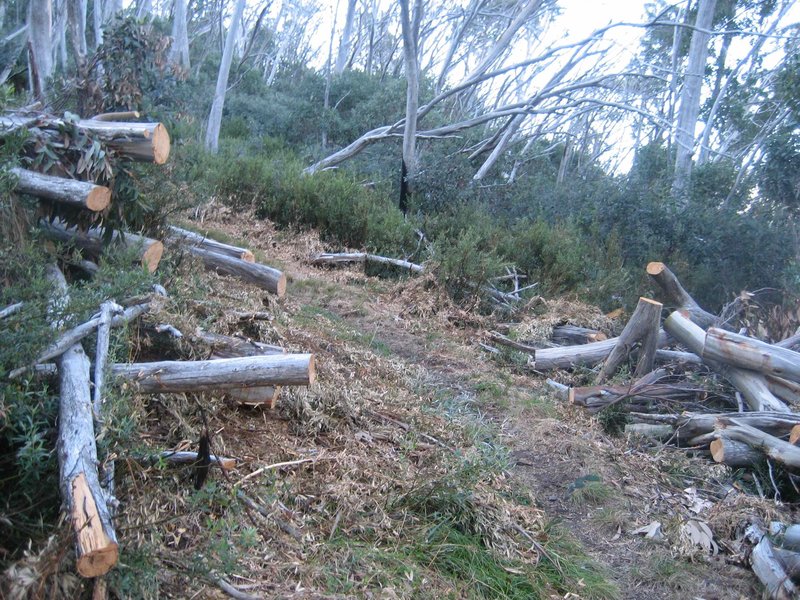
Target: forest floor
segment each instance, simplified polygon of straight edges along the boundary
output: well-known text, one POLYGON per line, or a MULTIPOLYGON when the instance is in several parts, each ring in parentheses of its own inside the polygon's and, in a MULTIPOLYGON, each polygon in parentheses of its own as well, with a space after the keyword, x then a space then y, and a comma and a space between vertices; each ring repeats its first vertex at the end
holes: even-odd
MULTIPOLYGON (((477 345, 493 319, 455 308, 429 279, 384 279, 364 275, 362 266, 332 270, 309 266, 308 257, 324 248, 314 234, 279 231, 248 213, 213 207, 186 224, 251 248, 262 261, 283 269, 290 276, 286 297, 279 301, 228 278, 202 273, 193 262, 182 266, 186 276, 171 283, 184 297, 152 318, 169 320, 185 332, 199 325, 222 333, 243 335, 316 355, 319 381, 309 388, 284 389, 274 409, 236 407, 219 397, 170 396, 132 397, 128 410, 147 424, 134 437, 148 449, 190 447, 207 421, 215 453, 240 459, 237 468, 223 476, 217 470, 201 492, 195 492, 186 471, 122 463, 117 466, 122 557, 108 584, 119 597, 223 598, 222 578, 243 594, 268 598, 690 598, 717 599, 761 597, 759 585, 730 542, 746 514, 772 515, 774 503, 743 494, 727 468, 656 443, 608 435, 598 420, 554 398, 539 375, 530 372, 516 355, 492 356, 477 345), (684 524, 693 520, 709 524, 718 553, 690 543, 684 524), (233 311, 269 311, 273 320, 240 320, 233 311), (660 533, 649 539, 635 530, 658 521, 660 533), (240 501, 242 492, 252 501, 249 508, 240 501)), ((181 340, 144 341, 137 352, 141 361, 151 356, 202 354, 181 340)), ((575 303, 545 302, 545 320, 575 303)), ((60 588, 74 591, 81 583, 64 577, 60 588)))

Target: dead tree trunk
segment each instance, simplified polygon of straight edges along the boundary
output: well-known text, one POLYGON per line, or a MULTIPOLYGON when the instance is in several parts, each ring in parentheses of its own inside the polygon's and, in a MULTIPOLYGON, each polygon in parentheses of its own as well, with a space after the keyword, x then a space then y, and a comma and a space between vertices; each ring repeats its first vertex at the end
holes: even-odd
POLYGON ((109 204, 111 200, 111 190, 104 186, 96 185, 92 183, 50 176, 39 173, 18 168, 14 168, 10 171, 17 179, 15 186, 15 191, 97 212, 104 210, 109 204))
POLYGON ((771 345, 756 339, 715 328, 710 328, 706 334, 703 352, 703 358, 707 358, 742 368, 785 379, 796 382, 800 382, 800 354, 791 350, 771 345))
MULTIPOLYGON (((116 564, 118 557, 118 547, 110 513, 100 485, 97 470, 98 459, 96 447, 90 386, 89 361, 78 342, 59 357, 58 365, 60 401, 59 410, 58 454, 60 470, 60 488, 76 537, 77 570, 81 576, 89 578, 105 574, 116 564)), ((56 295, 65 300, 67 292, 67 284, 58 268, 53 266, 49 268, 48 276, 57 288, 56 295)))
POLYGON ((147 363, 117 364, 113 366, 112 371, 115 376, 138 384, 139 390, 145 393, 197 392, 208 390, 223 390, 261 386, 292 385, 307 386, 312 384, 315 379, 314 357, 310 354, 289 354, 282 355, 247 357, 200 361, 163 361, 147 363))
POLYGON ((598 383, 603 383, 616 371, 619 366, 631 353, 636 344, 641 343, 641 347, 635 373, 635 377, 641 377, 652 370, 656 352, 662 304, 646 298, 640 298, 634 313, 619 337, 616 344, 606 360, 597 378, 598 383))

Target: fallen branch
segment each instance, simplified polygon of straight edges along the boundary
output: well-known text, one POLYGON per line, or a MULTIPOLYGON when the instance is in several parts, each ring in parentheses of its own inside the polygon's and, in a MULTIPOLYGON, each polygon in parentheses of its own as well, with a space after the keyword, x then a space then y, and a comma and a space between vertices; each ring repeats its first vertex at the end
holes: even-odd
POLYGON ((791 350, 766 343, 756 339, 715 328, 710 328, 706 334, 702 357, 721 362, 737 367, 750 370, 800 383, 800 354, 791 350))
POLYGON ((367 253, 322 253, 314 256, 309 260, 312 265, 336 265, 356 262, 365 264, 369 262, 386 265, 395 266, 412 272, 416 274, 422 274, 425 270, 424 266, 400 259, 395 259, 367 253))
MULTIPOLYGON (((193 451, 163 451, 155 455, 146 457, 140 460, 145 462, 154 463, 161 461, 173 464, 194 464, 198 462, 198 453, 193 451)), ((237 461, 235 458, 219 457, 211 453, 209 460, 210 464, 218 466, 225 470, 235 469, 237 461)))

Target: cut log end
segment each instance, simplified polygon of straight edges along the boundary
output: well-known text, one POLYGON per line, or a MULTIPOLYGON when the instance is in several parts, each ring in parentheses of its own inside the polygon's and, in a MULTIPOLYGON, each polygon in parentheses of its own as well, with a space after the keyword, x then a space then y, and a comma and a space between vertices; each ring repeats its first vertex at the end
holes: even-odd
MULTIPOLYGON (((255 257, 253 253, 249 250, 244 250, 241 256, 241 260, 242 260, 249 263, 255 263, 255 257)), ((285 284, 284 286, 284 291, 285 289, 285 284)))
POLYGON ((644 297, 640 297, 638 301, 648 303, 657 307, 660 309, 664 307, 662 303, 652 299, 644 297))
POLYGON ((725 460, 725 453, 724 444, 721 439, 717 438, 710 443, 710 450, 713 460, 718 463, 723 463, 725 460))
POLYGON ((72 480, 72 512, 71 517, 77 537, 78 556, 77 561, 77 570, 81 576, 89 578, 104 575, 118 562, 118 545, 104 530, 94 497, 83 473, 81 473, 72 480))
POLYGON ((142 265, 146 267, 150 273, 153 273, 157 268, 163 255, 164 249, 163 243, 159 241, 155 241, 149 245, 142 255, 142 265))
MULTIPOLYGON (((286 292, 287 282, 286 274, 282 273, 278 279, 277 284, 276 295, 280 298, 284 296, 286 292)), ((312 363, 312 369, 313 367, 313 361, 312 363)))
POLYGON ((312 385, 315 382, 316 376, 315 358, 313 354, 310 354, 308 362, 308 385, 312 385))
POLYGON ((95 186, 88 195, 86 199, 86 208, 95 212, 103 211, 107 208, 111 200, 111 191, 109 188, 102 186, 95 186))
POLYGON ((647 264, 646 270, 647 274, 651 276, 656 276, 661 274, 667 267, 661 262, 651 262, 647 264))
POLYGON ((800 439, 800 424, 792 427, 790 434, 789 441, 791 444, 796 445, 800 439))
POLYGON ((167 129, 159 122, 152 132, 153 162, 160 165, 166 163, 170 153, 171 141, 167 129))

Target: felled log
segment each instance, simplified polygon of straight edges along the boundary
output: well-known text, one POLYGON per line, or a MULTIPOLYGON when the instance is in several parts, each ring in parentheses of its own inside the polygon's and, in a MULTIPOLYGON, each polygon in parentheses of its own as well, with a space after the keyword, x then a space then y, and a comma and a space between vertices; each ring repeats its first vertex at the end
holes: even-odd
POLYGON ((663 425, 636 423, 629 423, 631 424, 626 424, 624 430, 625 434, 648 438, 661 441, 667 440, 674 435, 674 431, 669 425, 663 425))
POLYGON ((223 274, 233 276, 266 290, 280 297, 284 296, 287 282, 286 275, 279 270, 257 263, 252 263, 214 252, 198 246, 187 246, 188 251, 199 258, 207 269, 216 271, 223 274))
POLYGON ((767 590, 772 600, 790 600, 797 598, 800 593, 776 556, 772 545, 768 537, 762 528, 755 524, 750 524, 745 531, 745 539, 752 547, 749 557, 750 564, 755 574, 767 590))
MULTIPOLYGON (((718 418, 731 415, 708 413, 676 414, 629 413, 628 417, 636 422, 659 424, 668 424, 674 428, 679 440, 688 440, 714 431, 718 418)), ((800 425, 800 414, 792 413, 782 413, 770 411, 738 413, 735 416, 737 422, 746 424, 777 437, 787 436, 796 425, 800 425)))
POLYGON ((800 354, 791 350, 772 345, 753 338, 716 328, 710 328, 706 334, 702 357, 711 359, 745 369, 771 375, 796 382, 800 382, 800 354))
POLYGON ((111 200, 111 190, 107 187, 87 182, 51 176, 19 168, 14 168, 9 171, 17 178, 15 186, 15 191, 97 212, 104 210, 109 204, 111 200))
MULTIPOLYGON (((41 230, 50 238, 60 242, 72 244, 83 251, 94 256, 100 256, 104 250, 104 240, 105 231, 102 227, 83 231, 68 227, 60 219, 52 222, 40 221, 39 225, 41 230)), ((156 270, 163 254, 163 244, 159 241, 128 232, 122 233, 114 231, 112 235, 112 244, 121 244, 127 249, 134 249, 141 263, 151 273, 156 270)))
POLYGON ((754 448, 762 451, 770 458, 788 467, 796 469, 800 467, 800 448, 731 417, 720 417, 717 427, 722 429, 724 436, 732 440, 743 442, 754 448))
POLYGON ((555 326, 550 339, 555 343, 561 345, 578 345, 607 340, 608 338, 604 333, 597 330, 577 326, 568 324, 555 326))
POLYGON ((703 356, 706 336, 704 331, 692 321, 688 312, 682 310, 673 312, 664 322, 664 327, 669 334, 685 345, 695 354, 702 357, 709 367, 719 372, 729 380, 742 394, 750 409, 755 411, 772 410, 783 412, 790 412, 789 408, 769 390, 766 380, 762 375, 754 372, 734 367, 728 367, 703 356))
MULTIPOLYGON (((279 346, 271 345, 247 339, 201 331, 197 333, 196 338, 211 346, 212 350, 211 359, 285 354, 286 350, 279 346)), ((231 389, 227 391, 228 398, 241 404, 254 405, 269 404, 271 408, 275 408, 281 390, 280 386, 257 386, 247 388, 231 389)))
POLYGON ((180 244, 196 246, 221 254, 245 261, 251 263, 255 263, 255 258, 252 252, 245 248, 238 247, 220 242, 206 236, 188 230, 173 226, 169 226, 167 241, 180 244))
POLYGON ((620 335, 613 349, 605 361, 597 378, 597 383, 602 383, 615 373, 620 364, 631 354, 635 345, 641 343, 641 347, 635 373, 635 377, 640 377, 652 371, 658 336, 662 304, 643 297, 638 300, 636 309, 620 335))
POLYGON ((130 119, 136 119, 140 118, 140 113, 137 111, 123 111, 119 112, 112 112, 102 113, 92 116, 89 120, 100 121, 110 121, 115 122, 124 121, 130 119))
MULTIPOLYGON (((76 122, 78 128, 87 131, 104 142, 119 154, 137 161, 150 162, 160 165, 165 163, 169 157, 171 144, 169 134, 162 123, 115 122, 92 119, 83 119, 76 122)), ((46 123, 44 127, 57 127, 65 122, 55 119, 46 123)))
POLYGON ((785 402, 797 405, 800 405, 800 383, 789 381, 785 379, 769 375, 765 377, 768 387, 773 394, 785 402))
POLYGON ((777 342, 773 345, 780 347, 792 350, 797 350, 800 345, 800 333, 796 333, 788 338, 777 342))
POLYGON ((749 468, 763 461, 764 455, 747 444, 721 436, 710 442, 710 450, 713 460, 718 463, 724 464, 732 468, 749 468))
POLYGON ((360 263, 365 263, 370 262, 378 264, 395 266, 412 272, 413 273, 420 274, 424 272, 424 266, 400 259, 391 258, 367 253, 322 253, 314 256, 309 260, 312 265, 333 265, 346 264, 355 262, 360 263))
MULTIPOLYGON (((89 361, 79 343, 70 348, 58 358, 59 390, 60 397, 59 406, 58 451, 61 493, 74 530, 78 573, 84 577, 90 578, 105 574, 116 564, 118 557, 118 546, 109 510, 100 485, 97 469, 98 461, 92 415, 92 402, 90 390, 89 361)), ((65 299, 67 285, 60 271, 53 265, 48 270, 48 278, 56 284, 58 295, 65 299)))
POLYGON ((800 578, 800 553, 773 546, 772 550, 774 555, 778 560, 789 577, 796 583, 800 578))
POLYGON ((661 290, 668 304, 677 309, 684 310, 688 312, 693 322, 705 329, 712 326, 720 325, 720 318, 702 309, 694 299, 683 287, 677 278, 665 264, 660 262, 650 262, 646 268, 647 273, 661 290))
POLYGON ((687 352, 663 349, 657 349, 655 356, 656 362, 665 363, 681 363, 697 365, 702 365, 704 364, 701 358, 691 352, 687 352))
POLYGON ((147 363, 118 364, 113 366, 112 371, 115 376, 137 384, 142 393, 197 392, 209 390, 225 390, 258 386, 295 385, 310 386, 315 379, 314 357, 310 354, 288 354, 281 355, 246 357, 199 361, 162 361, 147 363))

